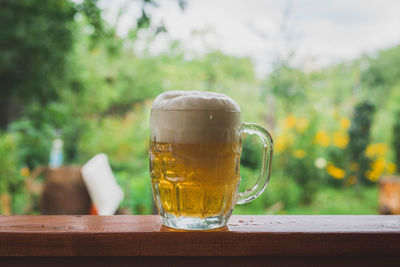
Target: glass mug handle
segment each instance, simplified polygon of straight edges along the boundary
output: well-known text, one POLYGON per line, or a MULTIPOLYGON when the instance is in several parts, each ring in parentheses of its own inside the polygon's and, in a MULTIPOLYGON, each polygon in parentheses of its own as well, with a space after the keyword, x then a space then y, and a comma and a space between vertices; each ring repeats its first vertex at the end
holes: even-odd
POLYGON ((243 122, 243 128, 244 126, 243 132, 252 135, 257 135, 261 140, 263 145, 262 154, 262 159, 260 173, 255 185, 252 188, 248 189, 243 193, 239 192, 239 198, 236 204, 242 204, 247 203, 253 200, 259 196, 264 190, 268 184, 270 177, 270 172, 273 150, 273 140, 271 136, 267 130, 256 124, 243 122))

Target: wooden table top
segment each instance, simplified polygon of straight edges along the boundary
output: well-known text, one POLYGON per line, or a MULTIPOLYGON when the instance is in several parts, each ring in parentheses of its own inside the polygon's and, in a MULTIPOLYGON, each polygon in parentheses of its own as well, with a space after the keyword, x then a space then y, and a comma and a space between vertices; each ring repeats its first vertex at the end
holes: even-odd
POLYGON ((0 216, 0 256, 40 256, 44 257, 65 256, 280 256, 284 255, 299 256, 340 256, 353 255, 400 256, 400 216, 388 215, 355 215, 332 216, 328 215, 314 216, 309 215, 299 216, 280 216, 276 215, 260 216, 232 216, 227 227, 210 231, 179 231, 162 226, 158 216, 66 216, 0 216))

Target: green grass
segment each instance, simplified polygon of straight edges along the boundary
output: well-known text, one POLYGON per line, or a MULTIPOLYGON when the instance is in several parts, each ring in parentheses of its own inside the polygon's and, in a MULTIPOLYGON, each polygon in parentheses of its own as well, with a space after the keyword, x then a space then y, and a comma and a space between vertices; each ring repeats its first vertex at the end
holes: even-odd
POLYGON ((355 214, 359 215, 364 214, 378 214, 378 187, 364 187, 356 188, 352 187, 344 188, 332 188, 326 187, 320 189, 316 194, 312 202, 308 205, 302 205, 300 204, 294 207, 286 209, 283 204, 279 201, 271 207, 260 209, 260 205, 257 205, 257 201, 253 206, 252 203, 236 206, 233 214, 287 214, 300 215, 323 214, 327 215, 330 214, 334 215, 347 214, 355 214))

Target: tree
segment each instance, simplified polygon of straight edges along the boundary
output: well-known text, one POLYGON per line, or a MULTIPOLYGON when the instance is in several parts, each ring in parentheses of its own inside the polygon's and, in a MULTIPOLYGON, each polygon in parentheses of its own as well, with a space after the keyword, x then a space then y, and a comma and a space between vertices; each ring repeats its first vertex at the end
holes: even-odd
MULTIPOLYGON (((72 69, 74 62, 69 61, 69 55, 74 45, 74 34, 77 26, 74 18, 77 13, 83 14, 93 31, 90 35, 92 42, 92 47, 96 45, 102 37, 110 39, 115 38, 115 29, 105 29, 101 11, 97 5, 97 0, 84 0, 79 5, 67 0, 44 0, 40 1, 30 0, 2 0, 0 4, 0 23, 2 27, 0 31, 0 79, 1 84, 0 97, 0 128, 4 128, 21 113, 26 105, 35 102, 45 105, 52 101, 57 100, 64 90, 75 90, 80 87, 77 80, 68 73, 68 69, 72 69)), ((148 27, 151 21, 147 6, 156 6, 156 2, 149 0, 143 0, 143 14, 137 21, 138 27, 148 27)), ((181 8, 185 6, 185 1, 178 1, 181 8)))
POLYGON ((57 96, 57 91, 63 87, 64 77, 67 62, 66 57, 71 49, 73 43, 72 32, 73 20, 76 10, 71 2, 64 0, 45 0, 41 1, 27 0, 16 1, 10 0, 3 0, 0 5, 0 25, 2 25, 0 47, 0 80, 2 85, 0 93, 1 100, 0 125, 4 128, 11 118, 9 112, 16 109, 9 107, 16 103, 21 104, 28 101, 38 101, 43 104, 57 96))

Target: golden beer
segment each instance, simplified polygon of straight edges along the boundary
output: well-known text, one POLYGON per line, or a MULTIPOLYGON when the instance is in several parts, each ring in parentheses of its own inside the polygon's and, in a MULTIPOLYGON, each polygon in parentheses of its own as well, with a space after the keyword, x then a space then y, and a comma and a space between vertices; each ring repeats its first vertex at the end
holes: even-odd
POLYGON ((239 142, 234 143, 184 144, 176 144, 151 142, 150 155, 150 168, 153 191, 156 192, 158 205, 163 212, 179 217, 191 217, 202 218, 216 216, 224 216, 231 211, 236 202, 239 182, 240 183, 239 166, 241 147, 239 142))
POLYGON ((265 188, 269 179, 269 172, 272 154, 272 139, 266 130, 259 125, 242 123, 240 107, 230 98, 222 94, 209 92, 187 91, 170 91, 159 95, 153 102, 151 113, 151 134, 149 155, 150 159, 150 174, 154 198, 163 225, 179 229, 202 230, 218 228, 225 226, 236 203, 246 203, 256 198, 265 188), (244 132, 257 135, 263 143, 262 167, 256 185, 243 193, 238 192, 240 177, 239 171, 241 150, 241 136, 244 132))

